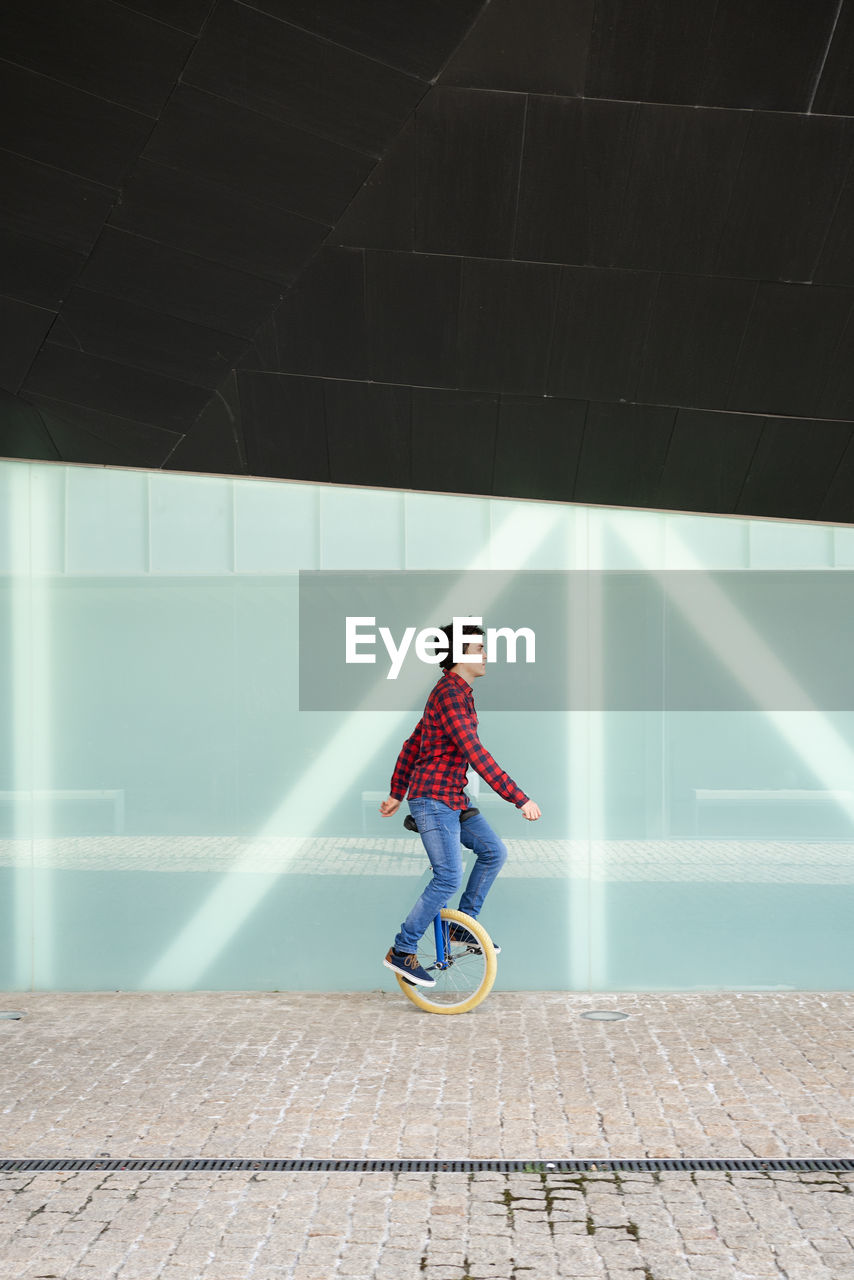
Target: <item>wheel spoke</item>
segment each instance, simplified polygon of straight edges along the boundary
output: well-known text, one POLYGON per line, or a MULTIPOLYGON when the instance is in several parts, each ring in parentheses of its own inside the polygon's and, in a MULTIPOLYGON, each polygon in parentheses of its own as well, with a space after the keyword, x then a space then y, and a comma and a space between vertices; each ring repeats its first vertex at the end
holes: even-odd
POLYGON ((419 963, 437 979, 433 988, 420 988, 417 993, 422 1007, 431 1006, 449 1011, 458 1006, 471 1007, 471 1002, 477 1003, 477 995, 483 988, 485 995, 491 985, 494 974, 494 959, 491 970, 489 960, 481 949, 479 938, 465 928, 464 924, 451 919, 442 925, 447 941, 448 927, 468 934, 471 939, 447 943, 447 965, 442 969, 435 955, 435 942, 432 928, 425 934, 418 952, 419 963))

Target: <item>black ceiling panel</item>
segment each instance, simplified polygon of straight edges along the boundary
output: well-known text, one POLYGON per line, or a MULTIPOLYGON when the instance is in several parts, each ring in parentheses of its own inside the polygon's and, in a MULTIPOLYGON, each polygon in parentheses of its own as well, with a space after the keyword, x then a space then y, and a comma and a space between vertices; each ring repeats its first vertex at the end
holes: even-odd
POLYGON ((587 97, 655 102, 695 103, 704 72, 706 51, 715 9, 715 0, 645 0, 641 5, 634 0, 596 0, 585 89, 587 97))
POLYGON ((854 286, 854 165, 852 165, 842 191, 824 244, 815 269, 814 278, 815 282, 854 286))
POLYGON ((204 22, 212 8, 215 0, 169 0, 165 5, 163 0, 120 0, 125 7, 154 18, 163 23, 192 35, 198 35, 204 22))
POLYGON ((321 380, 242 370, 238 376, 242 424, 249 471, 251 475, 270 475, 323 482, 330 480, 323 391, 321 380))
POLYGON ((569 500, 573 493, 588 406, 587 402, 547 397, 530 397, 502 395, 500 399, 493 485, 494 494, 535 499, 569 500))
POLYGON ((440 391, 412 388, 412 486, 417 489, 462 493, 489 494, 492 489, 499 397, 454 391, 440 391))
POLYGON ((628 180, 638 107, 632 104, 531 96, 528 105, 519 192, 515 257, 559 263, 611 265, 615 260, 616 245, 622 222, 622 203, 628 180))
POLYGON ((416 250, 431 253, 468 253, 485 257, 507 257, 512 253, 516 199, 525 108, 524 96, 512 94, 486 94, 467 90, 434 88, 419 108, 416 119, 417 158, 416 179, 416 250))
POLYGON ((80 285, 93 291, 107 293, 170 315, 248 338, 281 299, 281 289, 277 284, 194 256, 147 239, 116 230, 106 229, 80 278, 80 285))
POLYGON ((790 281, 810 281, 854 152, 854 121, 817 117, 761 113, 751 116, 749 134, 738 170, 728 217, 716 261, 716 272, 790 281))
POLYGON ((829 365, 828 376, 819 402, 818 411, 822 417, 845 419, 854 422, 854 309, 853 307, 840 340, 833 352, 829 365))
POLYGON ((847 447, 828 487, 825 497, 812 518, 830 521, 854 524, 854 437, 847 447))
POLYGON ((373 380, 417 386, 453 386, 456 378, 457 348, 457 320, 461 264, 458 258, 410 254, 391 254, 366 251, 366 287, 368 327, 372 343, 371 361, 373 380))
POLYGON ((637 392, 639 400, 649 403, 713 407, 724 405, 757 289, 753 281, 714 277, 666 275, 662 276, 652 312, 637 392))
POLYGON ((852 424, 821 421, 773 418, 766 420, 737 508, 740 513, 751 515, 773 515, 779 513, 781 500, 788 515, 793 518, 810 518, 823 504, 852 437, 852 424))
POLYGON ((765 421, 761 416, 680 408, 677 414, 655 500, 657 506, 703 512, 734 512, 765 421))
POLYGON ((161 165, 142 160, 122 192, 122 200, 110 217, 111 225, 261 277, 285 283, 292 281, 319 246, 328 230, 325 226, 247 198, 237 192, 161 165))
POLYGON ((13 393, 18 390, 55 318, 54 312, 0 294, 0 387, 13 393))
POLYGON ((329 237, 331 243, 389 250, 413 250, 415 246, 415 171, 416 165, 414 120, 407 123, 353 200, 329 237))
POLYGON ((86 259, 82 253, 0 228, 0 278, 4 292, 11 297, 40 306, 56 310, 78 275, 86 259))
POLYGON ((854 303, 854 293, 848 290, 821 286, 806 286, 763 283, 759 287, 745 335, 727 406, 735 410, 777 414, 811 416, 818 413, 821 395, 831 368, 834 355, 854 303))
POLYGON ((22 389, 25 398, 40 396, 180 432, 186 422, 194 420, 210 397, 204 388, 68 348, 47 344, 39 352, 22 389))
POLYGON ((365 311, 365 267, 363 251, 327 247, 309 266, 294 289, 288 294, 275 316, 279 364, 282 372, 366 380, 370 375, 368 340, 365 311))
POLYGON ((273 372, 281 372, 281 364, 275 320, 275 315, 263 322, 256 331, 253 341, 246 349, 236 363, 235 371, 246 369, 257 369, 273 372))
POLYGON ((331 380, 324 383, 324 402, 329 456, 330 480, 344 483, 409 488, 412 484, 411 441, 411 388, 381 386, 376 384, 331 380))
POLYGON ((229 411, 244 462, 245 471, 245 448, 242 431, 240 398, 238 381, 239 375, 237 371, 233 371, 219 388, 218 397, 225 405, 229 411))
POLYGON ((163 465, 167 469, 239 475, 247 471, 243 448, 240 422, 236 412, 236 375, 231 373, 223 393, 210 400, 194 423, 168 456, 163 465))
POLYGON ((432 80, 484 5, 485 0, 411 0, 403 6, 399 0, 373 0, 368 4, 355 5, 347 0, 253 0, 254 7, 339 44, 426 80, 432 80))
POLYGON ((374 166, 373 159, 209 94, 185 86, 177 88, 144 153, 146 158, 235 190, 248 198, 331 226, 374 166))
POLYGON ((566 263, 701 272, 713 270, 716 247, 725 225, 735 174, 743 150, 750 119, 748 113, 669 106, 530 97, 526 121, 515 252, 517 257, 566 263))
POLYGON ((583 93, 594 0, 529 0, 522 6, 515 0, 490 0, 489 4, 447 65, 440 78, 443 83, 475 88, 573 96, 583 93))
POLYGON ((2 426, 2 456, 9 458, 59 460, 62 456, 53 441, 37 408, 29 404, 10 393, 0 389, 0 422, 2 426))
POLYGON ((213 390, 218 386, 245 348, 245 339, 158 312, 123 299, 77 287, 69 295, 49 337, 49 342, 134 367, 145 369, 213 390))
POLYGON ((96 240, 116 194, 107 188, 71 174, 5 151, 0 151, 0 189, 4 193, 0 205, 0 225, 13 232, 87 254, 96 240))
POLYGON ((181 438, 180 434, 155 425, 128 419, 95 410, 90 406, 79 406, 65 402, 61 403, 27 392, 27 398, 32 400, 64 461, 107 465, 161 468, 181 438))
POLYGON ((676 416, 674 409, 627 404, 611 404, 592 402, 588 410, 573 499, 582 502, 634 506, 654 506, 676 416))
POLYGON ((564 266, 561 275, 548 379, 549 394, 574 398, 611 400, 632 399, 635 395, 646 333, 659 279, 655 273, 564 266))
POLYGON ((60 83, 43 75, 8 64, 0 64, 0 147, 115 188, 134 161, 153 127, 150 118, 60 83))
MULTIPOLYGON (((624 192, 609 192, 611 200, 618 198, 618 204, 591 208, 591 218, 603 217, 603 225, 618 228, 613 243, 594 242, 597 261, 612 261, 621 266, 704 273, 714 270, 715 250, 724 227, 732 193, 733 180, 745 143, 749 122, 748 113, 644 104, 638 107, 629 173, 624 192)), ((589 163, 595 159, 588 151, 589 163)))
POLYGON ((806 3, 780 3, 776 0, 718 0, 706 56, 706 69, 698 101, 711 105, 794 112, 807 110, 838 11, 838 0, 810 0, 806 3))
POLYGON ((366 154, 378 156, 391 137, 395 136, 425 91, 424 82, 263 14, 235 0, 219 0, 183 75, 184 82, 366 154))
POLYGON ((21 4, 6 3, 0 6, 0 48, 5 59, 97 96, 155 117, 159 113, 195 43, 188 35, 109 0, 28 0, 21 4))
POLYGON ((588 96, 794 112, 807 110, 837 11, 837 0, 780 4, 778 0, 648 0, 597 0, 586 91, 588 96))
POLYGON ((839 15, 810 110, 820 113, 854 115, 854 6, 847 0, 845 4, 840 2, 839 15))
POLYGON ((560 272, 560 268, 537 264, 467 259, 463 260, 459 313, 459 355, 458 378, 460 387, 523 393, 544 393, 560 272))

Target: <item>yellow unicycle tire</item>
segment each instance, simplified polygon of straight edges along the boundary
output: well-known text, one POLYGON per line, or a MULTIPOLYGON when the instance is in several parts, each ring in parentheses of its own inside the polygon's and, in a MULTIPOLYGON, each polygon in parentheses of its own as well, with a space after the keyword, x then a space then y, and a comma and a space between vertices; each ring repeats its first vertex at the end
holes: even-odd
POLYGON ((418 962, 435 980, 435 986, 427 987, 411 984, 399 974, 395 975, 402 991, 415 1005, 426 1012, 449 1015, 465 1013, 473 1009, 483 1001, 493 986, 497 971, 497 960, 492 942, 483 926, 473 918, 457 910, 443 908, 440 913, 445 937, 449 931, 447 926, 455 926, 459 940, 448 944, 444 957, 438 957, 433 924, 423 935, 417 951, 418 962))

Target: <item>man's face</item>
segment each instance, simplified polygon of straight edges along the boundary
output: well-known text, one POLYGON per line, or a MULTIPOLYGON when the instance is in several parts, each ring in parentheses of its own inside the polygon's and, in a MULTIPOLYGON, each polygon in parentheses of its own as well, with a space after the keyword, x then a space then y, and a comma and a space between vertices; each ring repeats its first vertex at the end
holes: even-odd
POLYGON ((467 661, 457 665, 460 669, 464 666, 470 678, 484 676, 487 661, 482 638, 476 637, 466 643, 464 652, 468 660, 469 655, 482 655, 481 660, 467 661))

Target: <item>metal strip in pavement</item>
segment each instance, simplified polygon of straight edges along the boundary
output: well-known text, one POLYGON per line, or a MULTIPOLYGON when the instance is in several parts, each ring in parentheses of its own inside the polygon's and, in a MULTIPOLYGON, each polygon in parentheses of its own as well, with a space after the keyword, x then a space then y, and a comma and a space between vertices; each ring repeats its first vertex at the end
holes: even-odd
POLYGON ((153 1172, 312 1172, 469 1173, 480 1172, 589 1175, 599 1173, 730 1172, 854 1173, 854 1158, 673 1158, 520 1160, 492 1159, 475 1160, 399 1159, 217 1158, 163 1158, 149 1157, 115 1158, 105 1156, 93 1158, 58 1157, 0 1158, 0 1173, 104 1171, 153 1172))

